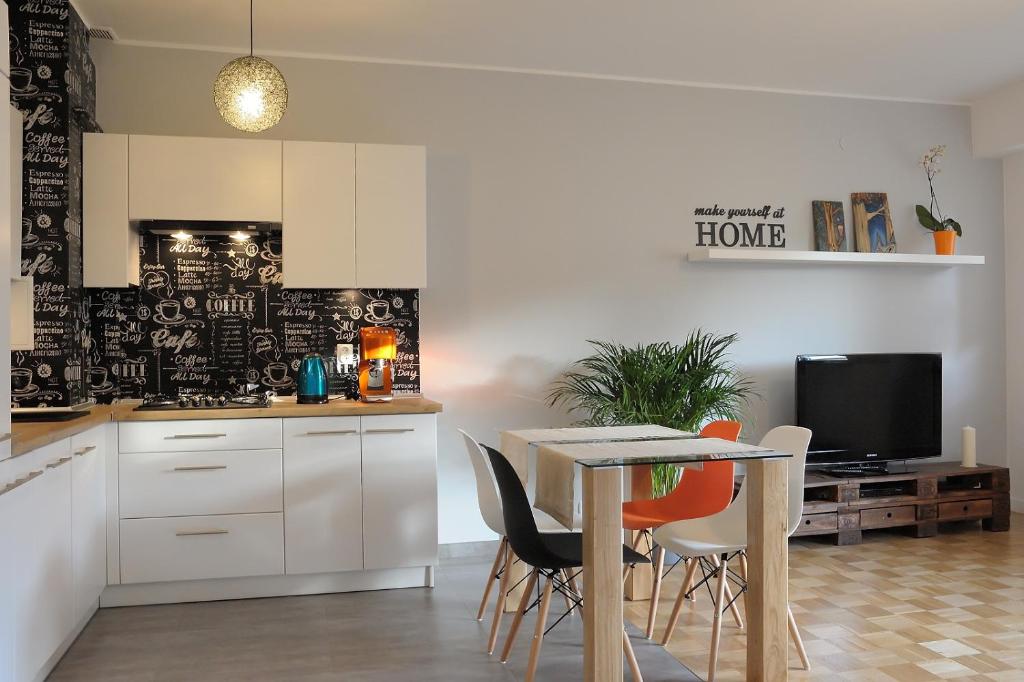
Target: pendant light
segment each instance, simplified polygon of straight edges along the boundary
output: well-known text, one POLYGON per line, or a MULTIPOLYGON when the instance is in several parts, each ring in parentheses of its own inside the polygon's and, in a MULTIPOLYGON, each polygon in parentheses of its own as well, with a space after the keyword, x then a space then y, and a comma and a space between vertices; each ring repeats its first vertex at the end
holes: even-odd
POLYGON ((243 131, 255 133, 268 129, 278 123, 286 110, 288 101, 288 89, 283 75, 270 61, 253 55, 253 2, 250 0, 250 54, 230 61, 221 69, 215 80, 213 90, 215 106, 223 120, 233 127, 243 131))

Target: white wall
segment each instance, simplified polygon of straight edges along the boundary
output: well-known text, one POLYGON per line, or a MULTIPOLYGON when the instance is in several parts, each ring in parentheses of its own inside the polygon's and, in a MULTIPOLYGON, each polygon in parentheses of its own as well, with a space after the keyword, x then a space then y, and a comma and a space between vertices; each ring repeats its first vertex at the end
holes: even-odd
POLYGON ((1003 158, 1005 209, 1005 249, 1008 267, 1005 276, 1006 289, 1007 409, 1008 418, 1007 439, 1008 463, 1011 469, 1011 498, 1014 511, 1024 511, 1024 433, 1017 419, 1024 414, 1024 365, 1019 360, 1021 347, 1024 342, 1024 151, 1003 158))
POLYGON ((1005 86, 980 98, 972 104, 972 124, 973 146, 975 155, 981 157, 1000 157, 1013 150, 1024 148, 1024 126, 1021 122, 1024 111, 1024 81, 1019 81, 1005 86))
MULTIPOLYGON (((612 339, 629 343, 681 338, 694 327, 741 334, 735 359, 755 380, 764 399, 754 404, 747 436, 755 439, 772 426, 793 420, 793 360, 799 352, 942 351, 946 362, 944 444, 949 458, 959 458, 959 428, 967 422, 978 426, 980 459, 999 465, 1006 460, 1002 175, 1000 162, 971 159, 969 110, 958 107, 767 94, 524 75, 278 58, 290 88, 290 110, 268 137, 419 144, 428 145, 428 288, 421 293, 424 393, 446 404, 439 426, 442 543, 488 538, 476 509, 472 473, 454 429, 461 426, 492 444, 501 428, 565 424, 570 419, 543 402, 549 383, 573 360, 587 352, 586 339, 612 339), (927 186, 916 161, 937 142, 950 145, 945 171, 938 179, 943 206, 964 224, 963 252, 986 255, 985 267, 940 269, 731 266, 686 263, 683 256, 694 243, 693 209, 706 204, 737 205, 770 203, 787 207, 790 248, 810 248, 810 200, 847 198, 851 191, 888 191, 893 207, 900 250, 930 252, 930 236, 915 225, 912 204, 927 199, 927 186)), ((108 132, 231 136, 212 106, 210 84, 227 55, 96 43, 93 48, 99 79, 98 119, 108 132)))

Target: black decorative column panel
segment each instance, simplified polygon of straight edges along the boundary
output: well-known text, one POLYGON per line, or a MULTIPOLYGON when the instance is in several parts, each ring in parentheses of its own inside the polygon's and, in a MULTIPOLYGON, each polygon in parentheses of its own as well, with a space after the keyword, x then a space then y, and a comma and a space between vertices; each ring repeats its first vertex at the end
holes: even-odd
POLYGON ((34 277, 34 351, 12 353, 13 374, 20 373, 11 397, 15 404, 23 407, 72 405, 88 398, 85 373, 88 324, 82 277, 82 132, 95 130, 95 69, 89 54, 87 28, 67 0, 31 0, 10 4, 11 102, 24 113, 22 224, 22 274, 34 277))

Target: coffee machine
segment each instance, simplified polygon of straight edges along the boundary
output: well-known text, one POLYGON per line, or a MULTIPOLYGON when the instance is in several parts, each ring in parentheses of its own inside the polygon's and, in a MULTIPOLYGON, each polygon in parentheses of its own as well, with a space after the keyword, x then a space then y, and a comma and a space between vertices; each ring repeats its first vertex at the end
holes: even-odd
POLYGON ((392 400, 393 370, 393 363, 397 355, 397 337, 394 329, 386 327, 365 327, 360 330, 360 350, 359 383, 362 400, 366 402, 386 402, 392 400))

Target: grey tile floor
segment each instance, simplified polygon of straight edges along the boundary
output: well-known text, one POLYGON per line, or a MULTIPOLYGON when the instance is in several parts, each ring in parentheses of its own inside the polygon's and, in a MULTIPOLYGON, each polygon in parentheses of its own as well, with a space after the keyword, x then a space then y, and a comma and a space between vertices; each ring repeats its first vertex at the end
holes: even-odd
MULTIPOLYGON (((489 562, 462 559, 445 561, 436 573, 436 588, 108 609, 100 610, 48 679, 58 682, 85 681, 124 682, 217 682, 274 680, 366 682, 513 682, 524 679, 533 614, 527 617, 508 666, 484 652, 489 624, 475 621, 475 610, 489 562)), ((545 640, 537 679, 548 681, 582 680, 582 621, 577 615, 564 620, 545 640)), ((687 682, 698 679, 657 645, 642 639, 632 630, 634 647, 646 682, 687 682)), ((505 617, 500 645, 512 618, 505 617)))

